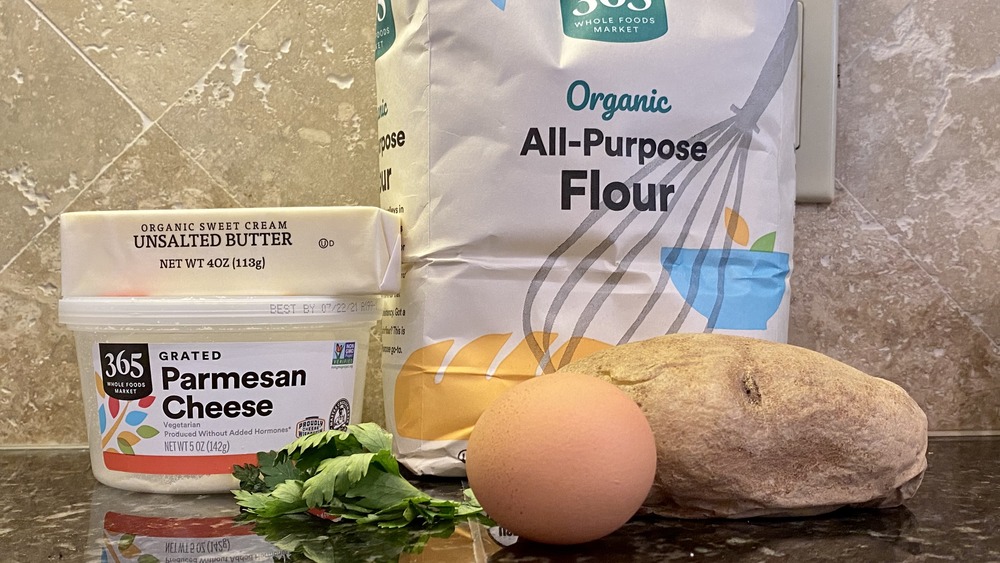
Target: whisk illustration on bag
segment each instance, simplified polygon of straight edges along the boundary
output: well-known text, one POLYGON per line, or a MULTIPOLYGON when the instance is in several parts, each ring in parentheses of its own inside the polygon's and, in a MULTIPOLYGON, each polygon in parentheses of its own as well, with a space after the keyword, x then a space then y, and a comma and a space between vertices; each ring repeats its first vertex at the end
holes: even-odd
MULTIPOLYGON (((750 245, 750 227, 740 213, 744 203, 748 161, 758 128, 758 122, 779 91, 795 56, 799 22, 793 2, 782 28, 747 99, 741 107, 731 106, 732 116, 692 136, 689 141, 706 143, 709 157, 703 160, 682 160, 666 171, 656 184, 675 186, 670 207, 661 213, 651 228, 621 254, 613 256, 615 240, 639 218, 642 212, 632 209, 623 217, 606 209, 593 210, 546 258, 531 281, 523 303, 522 325, 526 341, 544 374, 572 360, 579 345, 588 341, 589 330, 613 293, 620 289, 639 255, 658 246, 663 268, 641 309, 614 345, 631 341, 643 325, 654 325, 661 334, 693 329, 685 324, 695 310, 705 321, 700 330, 763 330, 784 300, 791 266, 788 252, 775 252, 776 232, 763 233, 750 245), (654 318, 653 311, 671 282, 683 299, 672 319, 654 318), (558 327, 574 326, 556 361, 551 352, 558 327), (600 264, 608 265, 604 279, 596 284, 581 283, 600 264), (666 223, 679 221, 682 225, 669 240, 664 238, 666 223), (721 226, 725 234, 721 247, 713 248, 721 226), (559 289, 543 300, 543 288, 554 285, 559 289), (582 307, 570 308, 570 304, 586 300, 582 307)), ((623 183, 627 185, 649 180, 667 161, 660 157, 646 164, 623 183)))

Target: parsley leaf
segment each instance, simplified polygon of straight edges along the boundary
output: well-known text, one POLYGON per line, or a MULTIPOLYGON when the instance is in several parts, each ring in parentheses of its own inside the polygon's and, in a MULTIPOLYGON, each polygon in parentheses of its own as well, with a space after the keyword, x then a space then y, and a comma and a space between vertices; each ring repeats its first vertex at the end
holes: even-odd
POLYGON ((417 488, 402 476, 398 463, 391 453, 392 436, 376 424, 349 425, 346 431, 334 430, 303 436, 277 452, 262 452, 257 455, 258 463, 234 467, 233 474, 240 482, 240 489, 233 492, 237 503, 248 514, 258 518, 269 518, 317 510, 360 524, 372 524, 384 529, 390 529, 418 526, 426 529, 449 525, 457 519, 475 518, 488 523, 481 507, 467 488, 463 502, 434 498, 417 488))

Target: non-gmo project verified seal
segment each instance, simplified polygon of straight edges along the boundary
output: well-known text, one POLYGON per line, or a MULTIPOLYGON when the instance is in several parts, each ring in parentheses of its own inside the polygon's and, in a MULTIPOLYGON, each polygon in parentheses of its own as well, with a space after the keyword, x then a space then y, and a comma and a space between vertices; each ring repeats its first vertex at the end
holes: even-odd
POLYGON ((350 366, 354 364, 356 342, 352 341, 339 341, 334 343, 334 347, 331 365, 335 367, 340 366, 350 366))

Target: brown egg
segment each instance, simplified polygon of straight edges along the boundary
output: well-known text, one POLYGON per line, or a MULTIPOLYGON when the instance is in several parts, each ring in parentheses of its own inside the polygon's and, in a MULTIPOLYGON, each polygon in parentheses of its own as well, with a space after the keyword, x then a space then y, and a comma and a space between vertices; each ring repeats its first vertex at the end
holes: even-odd
POLYGON ((466 467, 470 485, 488 515, 500 525, 521 537, 539 542, 557 544, 576 544, 598 539, 618 529, 635 514, 650 490, 656 469, 656 452, 653 434, 645 417, 633 400, 612 384, 590 376, 572 373, 559 373, 537 377, 519 384, 495 400, 478 420, 469 439, 466 457, 466 467))

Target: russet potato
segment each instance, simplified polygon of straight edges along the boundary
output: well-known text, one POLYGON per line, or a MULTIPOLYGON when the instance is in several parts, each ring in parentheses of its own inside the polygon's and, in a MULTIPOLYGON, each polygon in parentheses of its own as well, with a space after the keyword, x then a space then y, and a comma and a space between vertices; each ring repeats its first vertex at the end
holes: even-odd
POLYGON ((692 518, 815 515, 847 506, 893 508, 914 495, 926 470, 927 422, 924 412, 902 388, 884 379, 876 378, 814 351, 788 345, 740 337, 709 334, 677 334, 609 348, 566 366, 562 370, 590 374, 614 383, 637 402, 649 420, 657 442, 658 473, 645 506, 650 512, 673 517, 692 518))

